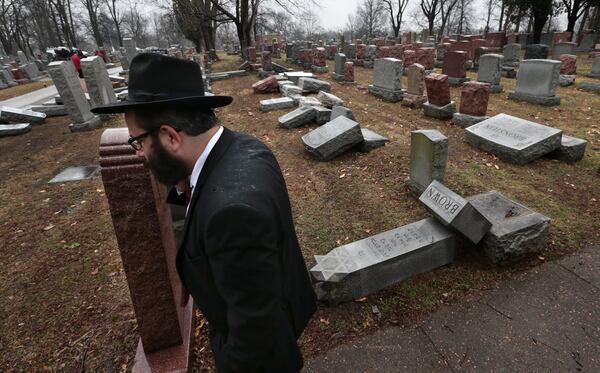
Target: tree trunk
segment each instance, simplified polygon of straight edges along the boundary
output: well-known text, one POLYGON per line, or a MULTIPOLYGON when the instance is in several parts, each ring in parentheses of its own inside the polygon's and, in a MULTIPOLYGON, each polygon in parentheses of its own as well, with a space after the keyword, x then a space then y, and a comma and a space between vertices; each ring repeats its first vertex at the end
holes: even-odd
POLYGON ((589 7, 587 7, 580 20, 580 22, 578 32, 578 33, 576 34, 581 35, 585 28, 585 24, 587 20, 589 13, 589 7))

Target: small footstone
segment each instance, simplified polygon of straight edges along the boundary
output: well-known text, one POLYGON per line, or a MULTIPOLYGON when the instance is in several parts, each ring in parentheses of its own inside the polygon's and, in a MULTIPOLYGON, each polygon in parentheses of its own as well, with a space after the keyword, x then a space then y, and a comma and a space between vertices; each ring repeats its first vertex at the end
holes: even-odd
POLYGON ((344 105, 344 101, 336 96, 332 94, 322 91, 321 90, 318 94, 317 98, 321 103, 323 106, 331 108, 331 107, 336 106, 340 106, 344 105))
POLYGON ((315 112, 316 115, 315 120, 318 125, 322 125, 330 121, 331 120, 331 116, 332 110, 328 108, 321 106, 314 106, 315 112))
POLYGON ((491 118, 467 128, 465 132, 467 140, 471 145, 491 153, 512 163, 525 164, 534 160, 559 148, 563 131, 530 121, 505 114, 499 114, 491 118))
POLYGON ((454 113, 452 119, 452 123, 459 126, 463 128, 466 128, 478 123, 487 119, 489 119, 489 116, 475 116, 466 114, 458 113, 454 113))
POLYGON ((18 124, 0 124, 0 137, 13 136, 20 135, 29 132, 31 129, 31 124, 27 123, 20 123, 18 124))
POLYGON ((434 269, 452 262, 455 256, 455 235, 433 218, 429 218, 335 248, 326 255, 314 257, 315 265, 309 270, 316 283, 315 287, 318 299, 329 304, 336 304, 366 296, 408 278, 434 269))
POLYGON ((304 93, 318 93, 319 91, 330 92, 331 90, 331 84, 325 81, 320 80, 312 78, 300 78, 298 86, 302 89, 304 93))
POLYGON ((448 152, 448 138, 436 130, 417 130, 411 132, 410 177, 406 180, 410 189, 416 194, 421 195, 425 189, 433 180, 444 181, 448 152))
POLYGON ((583 90, 592 92, 596 93, 600 93, 600 83, 586 82, 581 82, 577 87, 583 90))
POLYGON ((474 243, 478 243, 491 228, 491 222, 485 217, 466 200, 436 180, 433 180, 431 183, 419 198, 419 199, 425 206, 440 222, 446 226, 450 226, 455 229, 474 243))
POLYGON ((541 252, 545 247, 550 224, 549 218, 507 198, 495 190, 486 193, 466 198, 472 205, 492 223, 491 229, 475 247, 475 252, 482 256, 488 261, 495 264, 510 262, 526 254, 541 252))
POLYGON ((302 139, 305 149, 318 160, 323 161, 328 161, 343 153, 363 141, 361 130, 357 122, 342 116, 336 118, 303 136, 302 139))
POLYGON ((360 143, 357 147, 358 151, 365 153, 367 153, 376 148, 384 146, 387 142, 391 141, 389 139, 374 132, 370 130, 365 128, 361 128, 362 136, 363 134, 364 141, 360 143))
POLYGON ((315 107, 308 105, 302 106, 278 118, 278 122, 279 126, 283 128, 295 128, 311 122, 315 120, 317 111, 316 111, 315 107))
POLYGON ((456 111, 456 105, 455 101, 451 101, 451 102, 443 106, 438 106, 427 102, 423 104, 424 111, 424 115, 426 116, 444 120, 448 119, 452 119, 454 114, 456 111))
POLYGON ((574 84, 575 82, 576 76, 574 75, 560 75, 559 78, 559 85, 563 87, 570 86, 574 84))
POLYGON ((570 163, 579 161, 584 157, 587 144, 587 141, 582 139, 577 138, 562 134, 561 144, 559 148, 552 152, 547 154, 546 157, 570 163))
POLYGON ((30 107, 32 111, 38 112, 46 114, 47 117, 65 116, 68 114, 65 106, 63 105, 41 105, 39 106, 30 107))
POLYGON ((19 109, 5 106, 0 109, 0 119, 5 120, 10 122, 21 123, 25 122, 33 124, 39 124, 43 122, 46 118, 46 114, 29 110, 19 109))
POLYGON ((265 100, 260 100, 260 110, 263 112, 280 109, 293 107, 296 105, 293 99, 289 97, 280 97, 282 98, 277 98, 265 100))
POLYGON ((331 117, 331 121, 339 116, 343 116, 353 120, 356 121, 356 120, 351 110, 343 106, 341 106, 337 105, 332 107, 331 117))

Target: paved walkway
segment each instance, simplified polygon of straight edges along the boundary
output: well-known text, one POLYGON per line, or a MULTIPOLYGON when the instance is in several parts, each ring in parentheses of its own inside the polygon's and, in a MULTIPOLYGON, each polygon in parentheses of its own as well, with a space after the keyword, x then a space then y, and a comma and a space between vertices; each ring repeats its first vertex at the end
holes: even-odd
POLYGON ((306 362, 305 372, 455 372, 471 371, 488 372, 494 371, 507 372, 600 372, 600 247, 591 247, 555 262, 543 264, 504 283, 475 300, 442 308, 429 316, 418 325, 405 328, 392 327, 330 351, 306 362))
MULTIPOLYGON (((58 94, 56 87, 53 85, 48 87, 34 91, 30 92, 26 94, 9 99, 4 101, 0 101, 0 107, 5 106, 22 109, 37 105, 41 105, 45 102, 50 100, 58 94)), ((123 69, 120 67, 116 67, 114 68, 108 69, 108 73, 111 75, 119 73, 123 69)))

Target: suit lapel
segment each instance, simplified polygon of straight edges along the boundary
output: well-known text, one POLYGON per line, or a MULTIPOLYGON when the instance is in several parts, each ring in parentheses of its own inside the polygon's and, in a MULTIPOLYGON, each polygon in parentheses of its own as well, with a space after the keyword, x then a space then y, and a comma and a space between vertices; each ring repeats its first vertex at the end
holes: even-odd
POLYGON ((194 207, 202 188, 209 176, 215 168, 219 161, 226 152, 234 139, 234 133, 223 126, 223 132, 208 156, 204 165, 203 166, 197 181, 194 187, 194 191, 191 198, 189 209, 185 219, 184 230, 184 234, 181 245, 182 247, 186 239, 189 223, 194 212, 194 207))

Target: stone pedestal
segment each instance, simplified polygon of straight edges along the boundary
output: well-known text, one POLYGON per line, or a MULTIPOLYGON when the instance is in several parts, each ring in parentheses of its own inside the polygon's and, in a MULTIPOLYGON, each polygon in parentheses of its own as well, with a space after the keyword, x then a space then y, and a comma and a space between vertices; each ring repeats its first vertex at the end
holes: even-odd
POLYGON ((155 181, 144 164, 144 159, 136 156, 134 150, 126 143, 129 136, 126 128, 107 129, 102 135, 100 147, 100 161, 102 177, 125 272, 138 325, 137 331, 140 337, 132 372, 184 372, 189 369, 192 347, 193 319, 193 302, 191 298, 184 307, 183 290, 177 272, 175 263, 177 250, 170 209, 166 203, 167 188, 155 181))
POLYGON ((82 89, 78 75, 71 61, 57 61, 49 64, 49 72, 67 110, 69 116, 72 122, 69 127, 72 132, 77 132, 95 129, 101 125, 100 118, 91 113, 89 104, 82 89))

